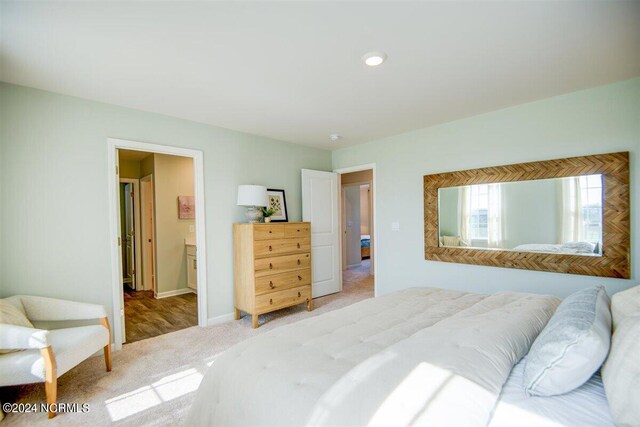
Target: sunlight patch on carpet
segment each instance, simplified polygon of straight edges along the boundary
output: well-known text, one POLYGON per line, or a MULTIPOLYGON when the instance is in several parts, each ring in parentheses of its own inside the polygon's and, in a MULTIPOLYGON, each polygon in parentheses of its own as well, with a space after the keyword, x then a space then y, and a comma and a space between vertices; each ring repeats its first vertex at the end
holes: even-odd
POLYGON ((177 373, 166 376, 151 384, 107 400, 105 402, 106 407, 112 421, 118 421, 151 408, 185 395, 196 391, 202 381, 203 375, 195 369, 191 368, 177 373))

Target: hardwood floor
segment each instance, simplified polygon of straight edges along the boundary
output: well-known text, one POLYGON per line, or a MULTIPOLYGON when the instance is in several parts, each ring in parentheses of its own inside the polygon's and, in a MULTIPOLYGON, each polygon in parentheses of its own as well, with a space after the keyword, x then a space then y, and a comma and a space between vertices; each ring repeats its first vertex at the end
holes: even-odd
POLYGON ((124 294, 125 312, 126 343, 131 343, 193 326, 198 325, 197 310, 197 295, 192 293, 160 299, 155 299, 152 291, 133 291, 125 290, 124 294))

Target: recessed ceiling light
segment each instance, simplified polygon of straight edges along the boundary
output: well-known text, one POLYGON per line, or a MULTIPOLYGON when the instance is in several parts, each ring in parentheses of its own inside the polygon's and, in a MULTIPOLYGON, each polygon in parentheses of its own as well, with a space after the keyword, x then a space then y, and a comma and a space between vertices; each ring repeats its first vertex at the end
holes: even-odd
POLYGON ((385 53, 376 51, 374 52, 370 52, 364 55, 362 58, 366 65, 374 67, 375 66, 377 66, 381 64, 386 60, 387 56, 385 53))
POLYGON ((329 135, 329 139, 334 142, 337 141, 342 138, 342 136, 334 133, 329 135))

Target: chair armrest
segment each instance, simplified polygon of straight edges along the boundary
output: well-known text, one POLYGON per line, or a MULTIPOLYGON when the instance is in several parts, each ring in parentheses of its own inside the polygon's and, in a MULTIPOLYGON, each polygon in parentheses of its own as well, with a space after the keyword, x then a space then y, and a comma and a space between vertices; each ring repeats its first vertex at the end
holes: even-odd
POLYGON ((51 298, 21 295, 20 298, 28 318, 33 321, 52 321, 79 320, 98 319, 108 317, 104 307, 99 305, 51 298))
POLYGON ((43 349, 49 346, 48 339, 49 332, 45 330, 6 324, 0 324, 0 349, 5 350, 43 349))

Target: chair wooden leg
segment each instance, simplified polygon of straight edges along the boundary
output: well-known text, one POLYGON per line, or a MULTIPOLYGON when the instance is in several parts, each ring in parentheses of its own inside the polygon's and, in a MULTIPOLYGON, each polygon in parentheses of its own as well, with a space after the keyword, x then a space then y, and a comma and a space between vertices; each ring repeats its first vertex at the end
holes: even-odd
POLYGON ((49 405, 50 409, 48 413, 48 418, 50 419, 56 416, 55 412, 51 411, 51 405, 57 403, 57 371, 55 358, 51 346, 49 346, 40 350, 44 361, 45 373, 45 388, 47 404, 49 405))
POLYGON ((111 344, 108 344, 108 345, 104 347, 104 354, 106 370, 107 372, 111 372, 112 368, 111 349, 111 344))
POLYGON ((109 322, 107 317, 100 319, 101 324, 106 328, 109 334, 108 343, 104 348, 104 354, 106 370, 108 373, 112 370, 111 347, 111 332, 109 322))

